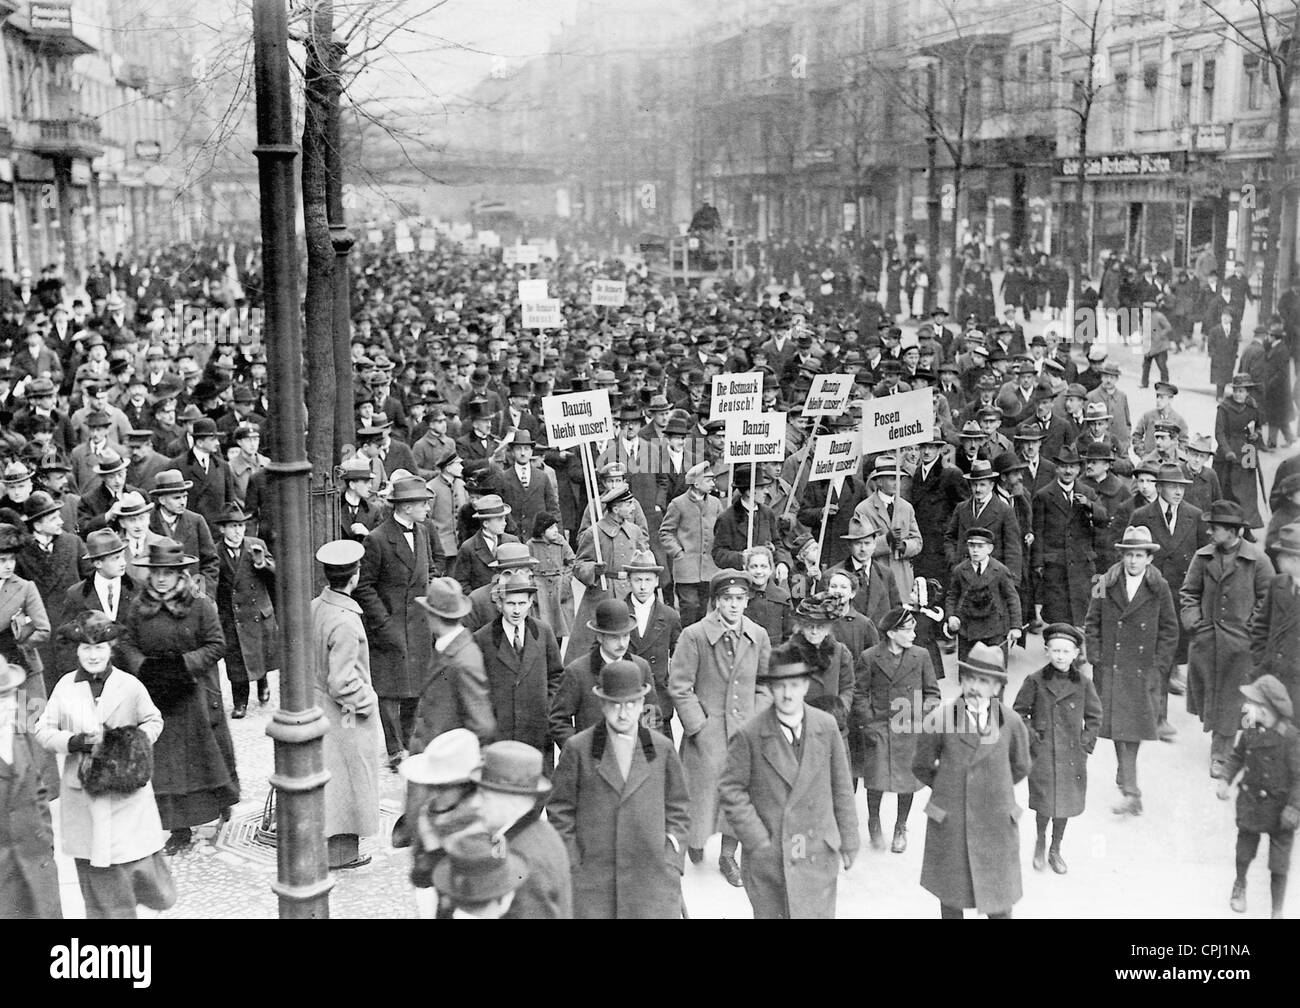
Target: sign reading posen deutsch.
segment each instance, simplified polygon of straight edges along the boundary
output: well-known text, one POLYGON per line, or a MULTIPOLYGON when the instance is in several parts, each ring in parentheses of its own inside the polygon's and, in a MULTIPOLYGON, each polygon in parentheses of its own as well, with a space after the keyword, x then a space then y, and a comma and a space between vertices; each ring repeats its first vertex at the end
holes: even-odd
POLYGON ((863 454, 873 454, 927 442, 932 435, 934 423, 934 394, 928 387, 915 391, 873 398, 864 406, 861 430, 861 450, 863 454))

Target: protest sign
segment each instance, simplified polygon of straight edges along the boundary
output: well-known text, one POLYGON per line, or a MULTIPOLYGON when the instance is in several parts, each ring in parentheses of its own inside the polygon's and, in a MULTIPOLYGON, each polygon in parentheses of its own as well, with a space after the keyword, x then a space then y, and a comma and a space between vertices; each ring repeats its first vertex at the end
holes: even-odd
POLYGON ((626 282, 606 279, 594 279, 592 283, 592 291, 591 302, 593 306, 623 307, 626 303, 626 282))
POLYGON ((489 230, 479 230, 476 237, 481 248, 488 249, 500 248, 501 244, 500 237, 495 231, 489 230))
POLYGON ((861 433, 861 450, 864 455, 892 451, 909 445, 922 444, 930 440, 935 422, 933 393, 928 387, 914 391, 873 398, 864 406, 861 433))
POLYGON ((520 280, 518 286, 520 303, 529 302, 541 302, 549 299, 548 282, 545 278, 520 280))
POLYGON ((368 229, 367 234, 367 239, 370 244, 377 245, 382 244, 383 240, 383 232, 379 229, 368 229))
POLYGON ((839 480, 855 472, 862 454, 858 431, 847 431, 842 433, 821 435, 817 436, 814 441, 811 470, 808 475, 808 481, 834 479, 839 480))
POLYGON ((421 230, 419 240, 419 249, 422 251, 435 251, 437 247, 437 232, 431 228, 426 228, 421 230))
POLYGON ((814 377, 803 410, 803 416, 839 416, 845 411, 854 383, 853 376, 841 374, 822 374, 814 377))
POLYGON ((540 329, 557 328, 561 327, 561 302, 557 299, 546 299, 538 302, 522 302, 522 327, 527 328, 540 329))
POLYGON ((528 245, 517 245, 514 247, 515 263, 522 265, 530 265, 538 263, 540 260, 539 250, 536 246, 528 245))
POLYGON ((715 376, 712 380, 712 392, 710 414, 710 419, 717 419, 745 413, 761 413, 763 375, 760 371, 750 373, 728 373, 715 376))
POLYGON ((543 415, 549 447, 557 450, 586 442, 611 438, 613 434, 613 423, 608 392, 605 388, 544 397, 542 401, 543 415))
POLYGON ((407 254, 415 252, 415 241, 409 235, 403 236, 397 236, 395 240, 395 252, 402 254, 407 254))
POLYGON ((725 417, 725 437, 723 461, 732 465, 783 461, 785 455, 786 413, 776 411, 725 417))

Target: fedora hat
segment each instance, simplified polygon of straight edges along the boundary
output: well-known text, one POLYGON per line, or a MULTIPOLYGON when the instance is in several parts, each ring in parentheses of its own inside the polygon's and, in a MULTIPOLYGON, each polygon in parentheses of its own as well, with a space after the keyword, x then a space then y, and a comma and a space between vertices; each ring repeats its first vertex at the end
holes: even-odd
POLYGON ((508 448, 523 446, 533 447, 537 444, 533 439, 531 432, 525 428, 515 429, 508 448))
POLYGON ((601 600, 596 607, 593 619, 587 623, 587 628, 597 633, 616 634, 630 634, 636 627, 636 621, 632 616, 625 602, 615 599, 601 600))
POLYGON ((1099 441, 1094 441, 1086 447, 1083 457, 1085 461, 1115 461, 1115 456, 1107 444, 1099 441))
POLYGON ((428 489, 424 480, 416 477, 409 477, 395 480, 392 484, 388 499, 390 504, 424 501, 431 499, 433 495, 428 489))
POLYGON ((7 485, 15 485, 32 479, 36 473, 31 469, 23 461, 13 460, 4 467, 3 482, 7 485))
POLYGON ((345 482, 353 480, 369 480, 373 478, 373 473, 367 460, 361 456, 353 456, 342 463, 337 469, 339 479, 345 482))
POLYGON ((176 493, 188 492, 193 486, 193 482, 182 478, 181 470, 175 469, 168 469, 160 472, 154 477, 154 485, 149 491, 151 497, 156 497, 176 493))
POLYGON ((1075 447, 1070 445, 1064 445, 1056 456, 1053 461, 1058 465, 1081 465, 1083 461, 1079 455, 1075 447))
POLYGON ((1220 499, 1213 502, 1202 516, 1202 520, 1208 523, 1227 525, 1235 527, 1243 527, 1248 524, 1242 508, 1237 502, 1225 499, 1220 499))
POLYGON ((23 503, 22 508, 24 520, 29 526, 45 515, 58 511, 62 508, 62 503, 54 500, 50 494, 44 491, 35 491, 23 503))
POLYGON ((147 513, 153 509, 154 505, 151 501, 147 501, 142 494, 137 491, 131 490, 121 495, 110 508, 109 515, 116 518, 131 517, 147 513))
POLYGON ((6 696, 15 692, 23 686, 27 677, 27 673, 20 665, 0 659, 0 697, 6 696))
POLYGON ((527 545, 519 542, 502 542, 497 545, 493 558, 487 565, 490 568, 502 571, 524 568, 529 569, 537 566, 541 563, 537 558, 533 557, 527 545))
POLYGON ((846 541, 855 541, 870 538, 879 534, 880 530, 873 522, 866 522, 854 516, 850 518, 849 524, 846 533, 842 534, 839 538, 846 541))
POLYGON ((517 593, 521 592, 533 594, 539 592, 539 586, 531 570, 522 567, 504 569, 497 577, 496 587, 503 594, 517 593))
POLYGON ((1026 422, 1017 427, 1014 436, 1014 440, 1021 441, 1039 441, 1044 440, 1046 436, 1041 427, 1034 423, 1030 422, 1026 422))
POLYGON ((1000 476, 1008 473, 1028 469, 1028 464, 1012 452, 1003 452, 997 456, 993 464, 996 471, 1000 476))
POLYGON ((471 906, 496 900, 517 889, 531 874, 526 863, 516 855, 501 847, 498 842, 483 832, 457 838, 450 846, 447 854, 434 869, 432 878, 434 888, 455 906, 471 906))
POLYGON ((194 439, 219 436, 219 432, 214 421, 210 418, 204 417, 194 422, 191 433, 194 439))
POLYGON ((1111 419, 1112 415, 1106 408, 1105 404, 1100 402, 1091 402, 1086 405, 1084 412, 1083 418, 1085 422, 1091 422, 1111 419))
POLYGON ((1175 462, 1161 464, 1157 470, 1156 483, 1168 483, 1186 485, 1190 485, 1192 481, 1186 478, 1181 465, 1175 462))
POLYGON ((1258 387, 1258 383, 1247 373, 1237 373, 1233 378, 1231 383, 1234 388, 1242 387, 1247 388, 1251 388, 1258 387))
POLYGON ((56 393, 55 385, 49 378, 37 378, 29 383, 27 387, 26 394, 29 399, 52 395, 56 393))
POLYGON ((1116 550, 1143 549, 1153 554, 1161 549, 1160 545, 1153 541, 1150 530, 1145 526, 1129 526, 1124 530, 1123 537, 1115 545, 1116 550))
POLYGON ((602 666, 599 683, 593 687, 593 693, 602 700, 618 703, 626 702, 641 698, 647 695, 651 687, 649 683, 644 682, 639 668, 634 662, 627 660, 616 660, 602 666))
POLYGON ((1186 450, 1190 452, 1196 452, 1201 454, 1212 455, 1216 452, 1211 436, 1207 434, 1201 433, 1190 437, 1186 446, 1186 450))
POLYGON ((447 620, 460 620, 472 610, 472 603, 464 596, 460 583, 453 578, 447 577, 430 579, 427 588, 427 595, 415 598, 416 603, 434 615, 447 620))
POLYGON ((966 657, 958 661, 959 677, 961 672, 969 672, 989 676, 1005 683, 1008 677, 1004 662, 1004 655, 1000 648, 977 641, 972 646, 966 657))
POLYGON ((758 681, 770 681, 811 676, 812 672, 807 663, 801 650, 787 643, 771 649, 768 667, 765 673, 758 676, 758 681))
POLYGON ((979 425, 977 420, 972 419, 966 421, 959 432, 959 436, 964 439, 986 439, 987 435, 979 425))
POLYGON ((76 617, 57 628, 57 639, 78 644, 97 644, 116 640, 122 631, 121 626, 100 610, 87 610, 79 613, 76 617))
POLYGON ((127 468, 127 461, 117 452, 110 449, 99 456, 96 470, 98 475, 104 476, 123 471, 127 468))
POLYGON ((973 481, 985 479, 990 480, 995 480, 998 475, 997 471, 989 460, 976 458, 972 463, 970 471, 964 475, 964 479, 968 481, 973 481))
POLYGON ((899 466, 896 458, 892 456, 885 456, 875 460, 869 478, 890 477, 898 478, 906 474, 899 466))
POLYGON ((550 792, 551 786, 543 775, 543 757, 541 752, 532 746, 514 740, 504 740, 493 743, 482 750, 483 763, 479 786, 485 790, 524 795, 543 795, 550 792))
POLYGON ((661 573, 664 568, 656 563, 653 553, 647 550, 635 551, 630 560, 624 565, 623 570, 630 575, 634 573, 661 573))
POLYGON ((180 543, 171 538, 163 537, 149 545, 146 559, 136 561, 136 565, 149 568, 179 568, 189 566, 197 563, 199 558, 185 554, 180 543))
POLYGON ((512 510, 510 506, 505 503, 502 497, 496 494, 489 494, 480 498, 474 505, 474 518, 481 521, 488 519, 508 516, 512 510))
POLYGON ((1293 704, 1286 688, 1274 675, 1266 674, 1253 682, 1239 687, 1239 691, 1247 700, 1268 706, 1280 717, 1290 719, 1294 716, 1293 704))
POLYGON ((665 431, 665 436, 676 436, 685 437, 690 435, 691 429, 690 425, 686 419, 680 416, 671 416, 666 426, 665 431))
POLYGON ((86 427, 110 427, 113 423, 112 417, 104 410, 97 409, 89 413, 84 422, 86 427))
POLYGON ((116 554, 124 551, 126 547, 124 543, 116 532, 110 529, 101 529, 89 533, 86 538, 86 552, 82 559, 91 561, 116 554))
POLYGON ((11 523, 0 524, 0 553, 14 553, 21 549, 24 544, 24 538, 20 529, 11 523))
POLYGON ((251 519, 253 515, 244 511, 242 502, 234 500, 224 506, 212 520, 213 525, 219 525, 243 523, 251 519))
POLYGON ((478 781, 482 761, 479 742, 473 732, 464 728, 456 728, 443 733, 434 738, 422 752, 407 757, 399 766, 399 773, 408 783, 444 787, 478 781))

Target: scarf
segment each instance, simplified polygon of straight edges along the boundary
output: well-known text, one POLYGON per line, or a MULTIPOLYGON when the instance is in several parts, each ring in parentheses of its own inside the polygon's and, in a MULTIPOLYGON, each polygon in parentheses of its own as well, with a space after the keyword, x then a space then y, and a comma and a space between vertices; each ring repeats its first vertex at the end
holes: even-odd
POLYGON ((132 607, 132 615, 144 619, 150 619, 164 611, 177 620, 183 620, 188 617, 195 598, 192 585, 187 577, 183 577, 172 591, 165 596, 159 595, 146 580, 132 607))

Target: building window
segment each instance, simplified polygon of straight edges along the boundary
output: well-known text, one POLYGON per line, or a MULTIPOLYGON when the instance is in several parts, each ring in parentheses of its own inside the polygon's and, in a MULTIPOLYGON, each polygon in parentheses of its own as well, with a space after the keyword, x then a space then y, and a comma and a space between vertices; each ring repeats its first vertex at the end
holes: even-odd
POLYGON ((1215 122, 1214 96, 1215 90, 1216 62, 1212 57, 1203 62, 1202 70, 1201 121, 1206 122, 1215 122))
POLYGON ((1154 62, 1144 63, 1142 74, 1142 81, 1141 122, 1143 128, 1154 128, 1158 121, 1158 109, 1159 64, 1154 62))
POLYGON ((1258 110, 1262 108, 1262 93, 1263 89, 1261 60, 1257 54, 1249 53, 1244 56, 1243 65, 1246 78, 1246 106, 1248 110, 1258 110))
POLYGON ((1018 80, 1023 81, 1027 80, 1029 76, 1029 50, 1026 48, 1021 48, 1017 55, 1017 76, 1018 80))
POLYGON ((1042 75, 1047 79, 1051 79, 1053 72, 1053 49, 1051 43, 1049 42, 1043 44, 1040 55, 1040 67, 1042 75))
POLYGON ((1174 125, 1185 125, 1191 121, 1194 66, 1191 61, 1180 63, 1179 74, 1178 109, 1174 125))

